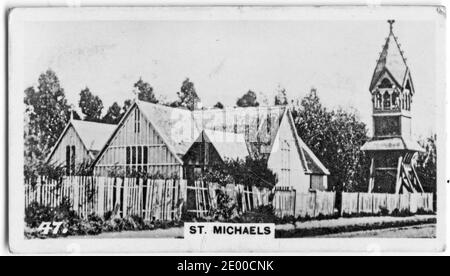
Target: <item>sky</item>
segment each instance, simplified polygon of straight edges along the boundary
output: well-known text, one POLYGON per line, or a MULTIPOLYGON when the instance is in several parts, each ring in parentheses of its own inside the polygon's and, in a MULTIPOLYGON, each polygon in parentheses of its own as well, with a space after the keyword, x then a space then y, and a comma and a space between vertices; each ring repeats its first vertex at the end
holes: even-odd
MULTIPOLYGON (((278 87, 285 87, 289 99, 302 99, 314 86, 325 107, 351 109, 357 113, 361 120, 371 127, 371 98, 368 89, 378 57, 389 31, 389 26, 384 20, 370 21, 289 21, 100 21, 34 22, 25 24, 24 49, 25 73, 23 88, 36 85, 39 75, 49 68, 55 71, 70 103, 78 106, 79 92, 86 86, 103 100, 104 112, 115 101, 122 105, 124 100, 134 98, 133 85, 140 77, 151 84, 157 97, 174 100, 183 80, 188 77, 193 82, 204 106, 212 106, 219 101, 228 106, 234 106, 237 99, 250 89, 258 93, 260 103, 265 96, 271 104, 278 87)), ((416 92, 412 103, 413 135, 418 138, 436 132, 436 81, 436 30, 433 21, 397 21, 394 25, 394 31, 407 58, 416 92)))

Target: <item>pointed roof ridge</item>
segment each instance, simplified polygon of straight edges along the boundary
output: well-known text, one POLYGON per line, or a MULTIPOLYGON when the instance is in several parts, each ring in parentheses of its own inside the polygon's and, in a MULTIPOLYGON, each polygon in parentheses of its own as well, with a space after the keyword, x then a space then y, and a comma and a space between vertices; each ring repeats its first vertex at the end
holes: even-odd
POLYGON ((76 120, 74 118, 71 122, 81 139, 84 144, 89 151, 100 151, 106 142, 110 135, 114 130, 117 126, 117 124, 110 124, 99 122, 76 120))
POLYGON ((370 86, 370 91, 372 91, 379 79, 386 70, 391 74, 398 86, 402 86, 405 78, 409 70, 403 50, 401 49, 401 45, 398 41, 398 37, 395 36, 392 25, 394 21, 392 20, 387 20, 390 24, 390 31, 379 57, 376 65, 370 86))

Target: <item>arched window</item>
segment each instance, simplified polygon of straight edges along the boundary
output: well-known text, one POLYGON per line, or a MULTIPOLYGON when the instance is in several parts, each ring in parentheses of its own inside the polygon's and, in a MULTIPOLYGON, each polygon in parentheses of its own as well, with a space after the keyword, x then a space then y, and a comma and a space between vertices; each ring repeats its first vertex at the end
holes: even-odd
POLYGON ((408 110, 409 112, 411 105, 410 107, 411 103, 411 98, 410 94, 407 94, 406 97, 406 110, 408 110))
POLYGON ((411 87, 409 79, 408 79, 406 83, 406 84, 405 88, 410 91, 411 91, 411 87))
POLYGON ((386 91, 383 96, 383 108, 385 109, 389 109, 391 106, 391 98, 388 92, 386 91))
POLYGON ((382 97, 379 91, 378 90, 375 94, 375 101, 374 99, 375 108, 378 109, 382 108, 382 97))
POLYGON ((392 104, 394 107, 398 107, 399 105, 399 93, 395 91, 392 94, 392 104))
POLYGON ((379 88, 392 88, 392 84, 388 78, 384 78, 381 82, 379 86, 379 88))
POLYGON ((405 104, 405 100, 406 94, 402 93, 401 96, 401 106, 402 104, 401 108, 404 109, 406 108, 405 104))

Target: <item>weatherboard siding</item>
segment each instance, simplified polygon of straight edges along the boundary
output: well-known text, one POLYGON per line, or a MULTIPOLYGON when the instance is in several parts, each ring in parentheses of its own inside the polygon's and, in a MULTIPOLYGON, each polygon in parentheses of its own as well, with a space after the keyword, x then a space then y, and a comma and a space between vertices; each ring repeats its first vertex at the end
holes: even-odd
POLYGON ((275 139, 271 154, 268 161, 268 167, 277 175, 278 181, 276 186, 281 187, 292 187, 298 192, 303 193, 307 193, 311 187, 311 178, 304 171, 301 159, 296 143, 296 139, 293 132, 294 131, 288 121, 288 116, 284 116, 279 128, 278 134, 275 139), (289 155, 286 157, 287 151, 285 147, 283 151, 283 143, 287 142, 289 145, 289 155), (289 173, 285 172, 287 167, 289 167, 289 173), (289 166, 285 166, 286 162, 289 162, 289 166))
POLYGON ((179 178, 181 174, 181 170, 182 166, 177 159, 172 153, 157 132, 139 109, 134 106, 117 131, 115 135, 95 165, 95 175, 100 175, 105 176, 113 174, 128 174, 132 169, 146 171, 148 175, 169 178, 179 178), (127 164, 127 147, 135 147, 137 156, 142 160, 140 164, 127 164), (144 157, 146 151, 148 154, 144 157), (141 146, 141 150, 137 149, 141 146), (146 159, 146 164, 143 163, 146 159))
POLYGON ((91 162, 92 160, 85 146, 76 132, 73 126, 70 125, 57 145, 53 153, 49 158, 48 163, 58 166, 65 166, 66 162, 66 146, 75 146, 75 163, 77 166, 85 162, 91 162))

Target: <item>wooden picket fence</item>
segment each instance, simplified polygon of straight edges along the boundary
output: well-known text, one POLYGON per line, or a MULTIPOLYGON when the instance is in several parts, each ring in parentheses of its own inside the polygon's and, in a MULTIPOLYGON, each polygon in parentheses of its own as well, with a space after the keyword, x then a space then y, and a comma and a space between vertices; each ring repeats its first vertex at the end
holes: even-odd
POLYGON ((110 212, 117 216, 124 217, 133 215, 138 216, 150 221, 155 220, 175 220, 180 219, 185 197, 185 181, 175 180, 148 180, 133 178, 115 178, 84 176, 64 177, 59 181, 49 179, 45 177, 39 177, 36 183, 25 182, 25 208, 34 202, 44 206, 57 207, 61 205, 66 198, 74 211, 82 217, 86 217, 91 214, 104 215, 110 212))
POLYGON ((230 197, 232 202, 236 205, 236 213, 241 214, 255 209, 260 206, 269 205, 269 201, 271 190, 266 188, 251 187, 238 184, 230 184, 225 186, 215 183, 205 183, 201 181, 196 181, 193 186, 187 186, 188 200, 191 201, 186 211, 198 217, 203 217, 207 215, 211 209, 217 208, 217 195, 220 191, 230 197))
POLYGON ((320 216, 331 216, 335 214, 335 208, 336 196, 335 192, 313 191, 306 193, 297 193, 293 188, 279 187, 275 188, 273 203, 275 214, 279 217, 300 217, 304 218, 308 217, 313 218, 320 216))
POLYGON ((103 215, 110 213, 118 217, 137 216, 147 221, 161 220, 168 221, 181 219, 183 210, 197 217, 205 217, 212 209, 217 208, 218 191, 220 191, 229 196, 236 207, 236 216, 254 210, 260 206, 273 205, 277 217, 307 217, 314 218, 320 216, 363 214, 380 214, 384 209, 390 214, 395 210, 415 213, 419 210, 433 212, 433 194, 422 193, 403 194, 351 193, 342 193, 341 209, 337 212, 335 192, 313 191, 306 193, 299 193, 291 188, 277 187, 273 190, 232 184, 224 186, 214 183, 195 182, 193 186, 188 186, 186 180, 158 180, 135 178, 121 178, 82 176, 64 177, 59 181, 49 179, 45 177, 39 177, 36 182, 25 181, 25 208, 34 203, 51 207, 58 207, 65 201, 78 214, 82 217, 86 217, 91 214, 103 215))
POLYGON ((408 211, 412 213, 417 213, 418 209, 429 212, 433 212, 433 194, 429 193, 416 193, 394 194, 368 193, 344 193, 342 195, 342 200, 341 215, 364 214, 380 214, 382 210, 386 210, 390 214, 396 210, 400 212, 404 211, 408 211))

